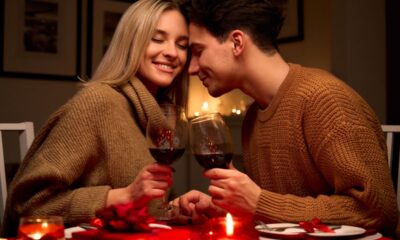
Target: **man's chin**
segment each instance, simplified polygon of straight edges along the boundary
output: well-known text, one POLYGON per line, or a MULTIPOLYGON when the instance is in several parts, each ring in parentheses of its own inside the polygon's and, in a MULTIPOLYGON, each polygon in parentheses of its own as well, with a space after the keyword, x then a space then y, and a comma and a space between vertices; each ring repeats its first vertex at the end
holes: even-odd
POLYGON ((227 92, 225 91, 221 91, 218 89, 212 89, 208 88, 208 93, 213 97, 219 97, 224 94, 227 92))

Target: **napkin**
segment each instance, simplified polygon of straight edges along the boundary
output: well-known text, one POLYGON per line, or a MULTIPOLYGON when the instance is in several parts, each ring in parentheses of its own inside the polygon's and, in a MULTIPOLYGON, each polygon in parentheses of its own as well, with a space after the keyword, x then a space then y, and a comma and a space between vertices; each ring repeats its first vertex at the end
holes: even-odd
POLYGON ((121 232, 147 232, 151 231, 150 223, 154 223, 155 219, 149 215, 147 206, 143 207, 138 207, 132 202, 124 204, 119 204, 113 205, 102 210, 96 212, 96 218, 91 221, 91 225, 96 227, 99 229, 105 229, 110 231, 121 232))

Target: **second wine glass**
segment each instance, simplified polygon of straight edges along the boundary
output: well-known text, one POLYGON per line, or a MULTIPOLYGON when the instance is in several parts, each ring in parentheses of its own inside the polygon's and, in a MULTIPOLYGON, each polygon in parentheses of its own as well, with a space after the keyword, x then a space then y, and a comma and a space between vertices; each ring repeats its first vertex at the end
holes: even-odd
POLYGON ((190 121, 190 143, 192 152, 200 165, 206 169, 217 168, 228 168, 228 166, 231 161, 233 154, 233 142, 230 130, 219 113, 209 113, 195 118, 190 121))
MULTIPOLYGON (((181 157, 185 150, 188 140, 188 124, 185 113, 183 108, 172 104, 161 104, 160 107, 165 117, 165 121, 157 124, 149 122, 146 131, 146 137, 149 149, 152 156, 159 164, 170 165, 181 157)), ((156 217, 160 220, 169 220, 174 217, 174 211, 173 206, 168 204, 166 197, 164 195, 164 200, 162 204, 153 215, 158 215, 156 217)))

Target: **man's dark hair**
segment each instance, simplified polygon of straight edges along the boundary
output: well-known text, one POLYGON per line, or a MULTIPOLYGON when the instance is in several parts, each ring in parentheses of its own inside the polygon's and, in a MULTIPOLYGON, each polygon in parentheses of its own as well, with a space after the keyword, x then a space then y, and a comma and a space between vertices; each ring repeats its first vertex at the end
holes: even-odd
POLYGON ((215 37, 219 39, 222 43, 230 32, 235 29, 239 29, 250 35, 253 41, 261 50, 268 51, 274 49, 278 49, 277 44, 277 38, 284 21, 284 6, 286 6, 287 0, 190 0, 187 4, 190 21, 194 24, 204 27, 215 37))

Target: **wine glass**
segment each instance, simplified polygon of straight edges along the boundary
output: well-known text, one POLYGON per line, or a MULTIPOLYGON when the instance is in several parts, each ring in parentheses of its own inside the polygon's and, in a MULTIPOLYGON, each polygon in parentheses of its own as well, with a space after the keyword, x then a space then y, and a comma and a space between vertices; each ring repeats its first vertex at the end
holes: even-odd
POLYGON ((65 239, 64 234, 64 224, 62 216, 43 216, 45 217, 30 216, 20 217, 20 220, 18 230, 18 239, 33 240, 45 240, 43 239, 50 240, 48 239, 55 240, 61 240, 65 239))
MULTIPOLYGON (((166 121, 157 124, 149 122, 146 129, 146 137, 149 149, 151 154, 158 163, 166 165, 170 165, 181 157, 185 150, 188 140, 188 122, 183 108, 173 104, 161 104, 160 107, 165 117, 166 121)), ((168 204, 166 195, 164 195, 163 203, 152 214, 160 220, 169 220, 175 217, 177 209, 173 206, 168 204)))
POLYGON ((206 169, 217 168, 228 168, 228 166, 231 161, 233 154, 233 142, 230 130, 219 113, 209 113, 195 118, 190 121, 190 143, 192 152, 200 165, 206 169))

